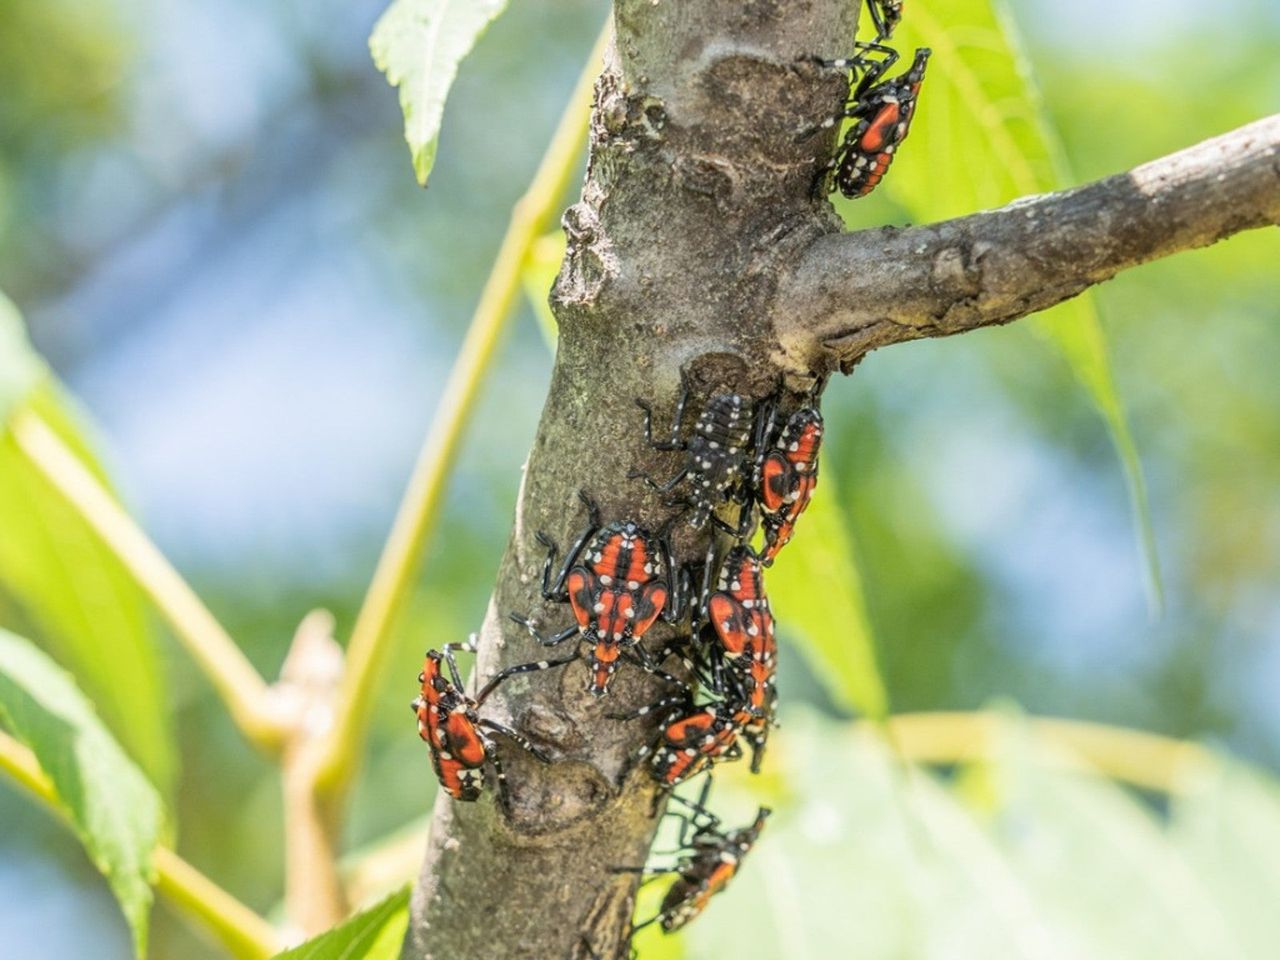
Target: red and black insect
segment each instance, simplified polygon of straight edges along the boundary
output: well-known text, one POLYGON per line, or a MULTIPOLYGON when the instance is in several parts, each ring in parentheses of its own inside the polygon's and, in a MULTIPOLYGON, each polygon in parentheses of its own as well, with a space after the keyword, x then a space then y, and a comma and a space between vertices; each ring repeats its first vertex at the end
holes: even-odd
MULTIPOLYGON (((809 505, 818 479, 818 458, 824 429, 822 416, 815 403, 810 403, 791 414, 771 444, 763 440, 758 444, 759 454, 753 479, 757 502, 761 510, 764 533, 764 550, 760 561, 765 566, 770 566, 792 537, 797 520, 809 505)), ((766 426, 766 434, 773 428, 766 426)))
POLYGON ((500 801, 506 809, 510 807, 507 783, 494 741, 486 734, 492 732, 509 738, 542 762, 550 762, 550 758, 519 733, 501 723, 477 716, 478 703, 467 696, 454 654, 459 649, 474 653, 474 644, 446 644, 443 651, 429 650, 425 656, 424 667, 418 678, 421 693, 410 705, 417 718, 420 737, 428 744, 433 768, 445 791, 457 800, 474 801, 478 799, 486 782, 486 763, 492 765, 500 801), (444 675, 442 664, 448 664, 449 676, 444 675))
POLYGON ((737 742, 738 735, 752 719, 750 711, 744 703, 731 699, 698 705, 694 701, 692 691, 686 686, 679 693, 668 696, 628 714, 611 715, 613 719, 630 720, 656 713, 663 715, 657 742, 643 746, 634 756, 635 761, 650 759, 650 772, 659 784, 669 789, 708 769, 717 762, 742 758, 742 748, 737 742))
POLYGON ((615 871, 655 876, 675 874, 676 878, 665 894, 657 915, 632 927, 631 935, 656 921, 667 934, 680 929, 700 914, 715 895, 724 889, 740 869, 743 860, 758 840, 770 811, 767 807, 760 807, 753 824, 727 832, 721 829, 720 820, 703 806, 706 794, 705 788, 702 797, 696 804, 673 796, 691 810, 692 816, 684 819, 680 842, 683 853, 673 867, 616 867, 615 871))
POLYGON ((859 54, 851 59, 823 61, 824 65, 851 70, 855 76, 862 70, 862 76, 842 112, 815 129, 829 128, 845 118, 855 121, 847 130, 833 158, 823 169, 818 180, 824 194, 836 189, 849 198, 865 197, 880 183, 909 131, 931 50, 925 48, 917 49, 913 63, 905 73, 884 81, 879 79, 897 59, 897 52, 878 44, 858 44, 859 54), (872 60, 871 54, 879 54, 884 59, 872 60))
POLYGON ((545 599, 570 603, 576 622, 553 636, 544 637, 527 617, 513 613, 510 618, 524 626, 541 645, 553 647, 577 635, 581 644, 567 657, 517 665, 502 671, 487 683, 478 697, 482 700, 499 683, 514 675, 562 666, 582 658, 584 645, 590 673, 587 691, 596 696, 605 694, 620 662, 626 661, 675 683, 681 682, 659 669, 639 641, 659 618, 678 623, 685 608, 683 577, 677 577, 676 589, 672 590, 670 552, 663 535, 653 535, 629 520, 602 527, 598 507, 584 492, 579 495, 589 511, 589 526, 576 538, 554 583, 551 579, 557 548, 545 534, 539 533, 538 540, 549 549, 544 565, 542 593, 545 599))
POLYGON ((668 440, 654 440, 652 433, 652 408, 646 401, 637 398, 636 403, 644 412, 645 437, 658 450, 687 452, 686 464, 670 479, 661 485, 641 473, 632 473, 632 477, 642 477, 656 490, 665 494, 687 479, 690 491, 688 500, 693 509, 689 522, 696 529, 701 529, 720 505, 734 499, 748 476, 751 457, 753 406, 751 401, 735 393, 713 394, 699 415, 689 440, 679 439, 690 388, 683 379, 668 440))
POLYGON ((763 760, 763 752, 776 707, 777 644, 773 618, 764 584, 763 561, 749 545, 741 544, 731 549, 720 568, 716 589, 703 597, 703 615, 717 641, 711 649, 711 684, 721 695, 742 703, 750 715, 741 732, 753 748, 752 771, 757 773, 763 760))

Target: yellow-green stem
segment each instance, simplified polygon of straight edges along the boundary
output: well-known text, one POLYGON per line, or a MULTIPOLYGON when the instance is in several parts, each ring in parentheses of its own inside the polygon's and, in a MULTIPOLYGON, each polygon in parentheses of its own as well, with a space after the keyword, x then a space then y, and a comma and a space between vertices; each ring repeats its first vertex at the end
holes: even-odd
MULTIPOLYGON (((1078 758, 1088 768, 1113 779, 1156 792, 1171 793, 1178 791, 1179 785, 1191 770, 1210 768, 1215 762, 1212 753, 1197 744, 1150 733, 1076 720, 1029 717, 1026 721, 1034 737, 1053 747, 1063 748, 1066 758, 1078 758)), ((996 712, 940 712, 898 715, 890 718, 888 726, 898 749, 908 760, 925 764, 956 764, 992 756, 998 749, 1008 718, 996 712)))
POLYGON ((270 753, 278 750, 285 734, 284 726, 268 711, 268 687, 238 646, 172 565, 78 457, 38 415, 28 410, 13 416, 10 426, 18 447, 54 488, 76 509, 161 612, 181 643, 210 680, 240 730, 256 746, 270 753))
POLYGON ((353 630, 348 648, 346 673, 328 750, 319 769, 317 785, 333 806, 339 806, 357 768, 359 750, 368 726, 376 689, 391 646, 389 641, 396 617, 412 589, 423 548, 435 526, 463 430, 472 411, 478 391, 520 290, 520 279, 529 252, 559 207, 585 138, 589 118, 592 86, 610 30, 605 26, 529 188, 513 208, 508 227, 442 396, 353 630))
MULTIPOLYGON (((1216 758, 1201 745, 1149 733, 1082 721, 1037 717, 1025 717, 1032 736, 1084 764, 1084 771, 1159 793, 1175 794, 1196 770, 1210 769, 1216 758)), ((982 711, 899 714, 884 719, 857 721, 856 728, 870 728, 891 739, 902 760, 923 765, 954 765, 990 757, 999 750, 1002 725, 1009 719, 999 713, 982 711)), ((352 902, 367 902, 409 881, 420 864, 428 827, 425 822, 402 829, 351 857, 343 870, 352 902)))
MULTIPOLYGON (((165 900, 217 939, 238 960, 266 960, 282 948, 276 932, 269 923, 214 883, 169 848, 157 847, 153 854, 152 864, 156 872, 155 887, 165 900)), ((29 749, 9 736, 0 732, 0 769, 7 773, 22 787, 65 822, 66 814, 52 784, 29 749)))

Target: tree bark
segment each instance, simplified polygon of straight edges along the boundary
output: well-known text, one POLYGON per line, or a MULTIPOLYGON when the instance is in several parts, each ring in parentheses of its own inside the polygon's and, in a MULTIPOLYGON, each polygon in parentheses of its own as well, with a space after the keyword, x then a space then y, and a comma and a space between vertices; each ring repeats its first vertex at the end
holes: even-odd
MULTIPOLYGON (((478 676, 547 655, 507 614, 530 613, 547 633, 573 622, 567 605, 543 602, 538 590, 544 554, 534 534, 544 530, 564 548, 586 521, 576 493, 584 488, 599 501, 606 521, 631 519, 654 531, 672 511, 629 471, 639 468, 665 478, 679 467, 677 456, 656 453, 645 444, 636 397, 654 401, 657 423, 667 422, 684 369, 694 389, 692 404, 724 389, 761 399, 783 382, 798 398, 816 377, 882 343, 1009 320, 1075 293, 1133 263, 1276 218, 1275 128, 1260 124, 1247 154, 1251 187, 1213 187, 1208 176, 1173 174, 1163 209, 1152 209, 1138 176, 935 227, 839 235, 840 221, 811 187, 832 140, 796 134, 833 113, 848 91, 842 74, 805 61, 847 55, 857 9, 847 0, 616 0, 616 39, 598 83, 583 198, 564 215, 569 250, 551 299, 561 329, 551 386, 518 499, 514 527, 481 635, 478 676), (1039 272, 1017 289, 1017 252, 1039 272), (1223 212, 1221 204, 1247 201, 1247 208, 1223 212)), ((507 742, 499 744, 514 802, 507 817, 488 796, 472 805, 438 799, 403 959, 624 957, 636 877, 611 873, 612 866, 644 863, 655 828, 652 781, 628 759, 655 732, 644 720, 625 723, 607 718, 656 699, 662 684, 637 669, 620 668, 609 695, 596 700, 585 692, 585 666, 578 664, 511 680, 483 706, 485 714, 520 729, 555 758, 544 766, 507 742)), ((706 537, 678 526, 673 548, 681 561, 704 557, 706 537)), ((1197 157, 1202 166, 1232 168, 1235 148, 1197 157)), ((658 625, 646 645, 658 648, 671 632, 658 625)))
POLYGON ((1280 113, 1118 175, 1076 189, 1023 198, 1000 209, 921 227, 902 229, 887 227, 828 237, 814 244, 787 280, 781 299, 779 340, 795 363, 837 363, 846 371, 872 348, 905 340, 955 334, 983 326, 1006 323, 1064 301, 1130 267, 1185 250, 1212 244, 1242 230, 1280 223, 1280 113))

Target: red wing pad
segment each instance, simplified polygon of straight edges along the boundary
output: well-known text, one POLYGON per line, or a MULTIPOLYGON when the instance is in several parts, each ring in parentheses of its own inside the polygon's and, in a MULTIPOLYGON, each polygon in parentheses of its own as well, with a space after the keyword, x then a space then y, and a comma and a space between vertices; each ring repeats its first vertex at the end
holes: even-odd
POLYGON ((473 768, 483 766, 486 756, 484 743, 471 720, 462 711, 449 714, 445 724, 445 734, 449 752, 466 766, 473 768))
POLYGON ((579 566, 572 569, 567 579, 567 586, 570 604, 580 629, 586 629, 591 621, 596 595, 600 592, 596 578, 584 568, 579 566))
POLYGON ((724 593, 717 592, 708 599, 708 613, 715 631, 720 640, 726 655, 732 658, 742 655, 748 641, 742 614, 742 607, 735 599, 724 593))
POLYGON ((884 105, 871 120, 867 129, 860 138, 858 145, 859 149, 867 153, 874 153, 880 150, 892 140, 893 133, 900 116, 900 110, 897 102, 892 102, 884 105))
POLYGON ((781 454, 774 452, 767 457, 762 467, 761 502, 766 512, 774 513, 784 505, 786 495, 791 485, 791 466, 781 454))
POLYGON ((654 581, 643 588, 632 625, 632 636, 636 639, 640 639, 654 623, 664 608, 668 595, 667 584, 663 581, 654 581))

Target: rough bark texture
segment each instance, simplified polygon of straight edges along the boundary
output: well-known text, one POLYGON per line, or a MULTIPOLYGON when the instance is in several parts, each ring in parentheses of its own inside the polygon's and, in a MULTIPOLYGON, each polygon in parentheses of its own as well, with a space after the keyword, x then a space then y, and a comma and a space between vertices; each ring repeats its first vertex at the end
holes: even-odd
POLYGON ((1000 209, 927 226, 902 229, 888 227, 829 237, 813 245, 785 286, 778 334, 793 363, 835 363, 847 369, 872 348, 899 341, 964 332, 982 326, 1005 323, 1049 307, 1132 267, 1179 251, 1208 245, 1242 230, 1280 223, 1280 115, 1274 115, 1177 153, 1077 189, 1021 199, 1000 209))
MULTIPOLYGON (((550 392, 524 478, 513 533, 482 634, 479 674, 547 655, 505 616, 511 611, 531 612, 551 632, 572 622, 567 606, 543 603, 537 588, 545 552, 534 539, 540 529, 564 546, 586 521, 576 491, 586 487, 599 501, 606 519, 633 519, 655 529, 672 511, 628 471, 643 467, 662 477, 676 471, 677 458, 648 449, 634 397, 653 399, 659 424, 669 418, 683 365, 688 364, 697 396, 720 386, 761 397, 776 388, 779 372, 770 306, 781 274, 816 238, 840 228, 829 207, 810 196, 818 145, 794 143, 797 129, 830 113, 846 89, 841 74, 799 63, 804 55, 839 56, 839 38, 853 35, 855 10, 847 2, 701 0, 697 3, 621 0, 615 7, 617 42, 597 86, 589 169, 581 200, 564 215, 570 249, 552 298, 561 333, 550 392)), ((510 721, 552 752, 557 762, 544 767, 504 743, 504 759, 516 802, 509 822, 490 803, 438 803, 404 957, 566 958, 588 956, 583 937, 601 957, 623 956, 635 878, 611 873, 609 866, 643 863, 657 821, 650 813, 654 793, 643 770, 629 770, 628 758, 653 732, 650 725, 609 720, 606 714, 634 708, 659 694, 659 682, 635 669, 620 668, 609 695, 596 701, 584 692, 586 669, 581 663, 511 681, 485 705, 486 712, 510 721)), ((675 553, 686 558, 705 554, 705 541, 677 535, 675 553)), ((808 370, 794 370, 797 390, 809 387, 808 370)), ((653 645, 669 634, 655 626, 653 645)))
MULTIPOLYGON (((1276 122, 1119 179, 935 227, 844 235, 828 204, 811 196, 813 177, 831 143, 795 135, 835 111, 846 90, 843 74, 804 62, 804 57, 842 57, 854 30, 856 5, 839 0, 617 0, 616 39, 597 87, 589 169, 581 200, 564 215, 570 248, 552 298, 562 333, 551 386, 520 494, 514 528, 482 634, 479 676, 546 655, 506 614, 527 611, 550 633, 572 622, 568 606, 543 603, 538 588, 544 552, 534 537, 542 529, 564 547, 586 521, 576 491, 589 489, 609 520, 633 519, 653 530, 671 511, 627 472, 638 467, 666 477, 677 469, 677 457, 647 448, 634 398, 653 399, 660 424, 670 413, 683 367, 690 371, 696 401, 725 386, 758 398, 773 391, 781 374, 796 393, 808 389, 816 372, 851 363, 874 345, 1010 320, 1074 294, 1124 267, 1277 218, 1276 122)), ((627 760, 653 733, 643 721, 623 723, 607 718, 655 698, 660 684, 625 664, 605 699, 585 694, 585 665, 516 678, 484 705, 484 713, 520 728, 556 758, 543 766, 507 742, 500 745, 515 804, 506 818, 488 797, 475 804, 438 801, 403 958, 611 958, 623 956, 635 878, 609 873, 609 866, 643 863, 657 821, 651 814, 653 787, 627 760)), ((684 532, 675 539, 678 558, 701 558, 706 544, 684 532)), ((669 633, 657 626, 649 642, 655 649, 669 633)))

